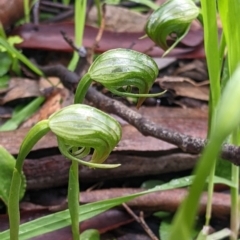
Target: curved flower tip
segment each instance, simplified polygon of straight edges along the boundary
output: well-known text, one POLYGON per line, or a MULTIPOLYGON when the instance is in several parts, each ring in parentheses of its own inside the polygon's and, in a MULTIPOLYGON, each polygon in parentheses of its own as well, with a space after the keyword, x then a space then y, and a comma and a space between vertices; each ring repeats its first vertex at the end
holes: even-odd
POLYGON ((165 55, 171 50, 184 38, 188 31, 190 27, 191 22, 199 15, 199 9, 192 0, 169 0, 163 4, 156 10, 152 13, 146 25, 146 32, 149 37, 164 50, 168 50, 165 55), (166 41, 168 36, 174 35, 175 41, 173 45, 169 49, 169 47, 166 41))
POLYGON ((153 94, 148 94, 158 74, 158 67, 154 60, 150 57, 144 54, 128 49, 120 49, 116 49, 110 50, 98 56, 94 62, 90 67, 88 72, 83 78, 80 82, 76 92, 76 102, 82 101, 81 92, 85 92, 89 84, 90 79, 100 83, 106 87, 110 91, 114 94, 121 96, 130 97, 139 97, 138 104, 139 108, 146 97, 158 96, 163 93, 153 94), (131 93, 124 90, 129 86, 138 88, 138 93, 131 93))
POLYGON ((92 167, 98 167, 106 168, 120 166, 118 165, 113 165, 99 164, 105 161, 111 152, 121 139, 121 126, 115 119, 103 112, 95 108, 82 104, 76 104, 66 107, 49 117, 49 127, 53 133, 57 136, 60 150, 63 155, 72 160, 76 160, 82 164, 92 167), (89 154, 91 149, 95 149, 90 163, 80 160, 89 154))

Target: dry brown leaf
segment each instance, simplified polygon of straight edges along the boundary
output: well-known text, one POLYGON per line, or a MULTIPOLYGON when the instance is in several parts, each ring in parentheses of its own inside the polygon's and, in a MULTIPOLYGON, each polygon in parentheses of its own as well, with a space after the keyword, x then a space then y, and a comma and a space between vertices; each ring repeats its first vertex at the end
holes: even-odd
POLYGON ((5 95, 1 100, 0 103, 3 104, 4 104, 11 101, 22 98, 35 97, 41 96, 42 95, 39 89, 39 86, 38 81, 26 79, 27 78, 22 78, 14 77, 16 78, 11 78, 9 82, 9 86, 7 91, 5 95))
POLYGON ((62 98, 63 100, 64 91, 68 91, 65 89, 55 89, 51 95, 48 98, 38 112, 36 113, 24 123, 21 127, 22 128, 32 127, 33 126, 38 122, 42 120, 46 119, 55 112, 61 109, 62 105, 61 107, 62 98))
POLYGON ((209 81, 204 81, 200 83, 197 83, 188 78, 169 76, 171 77, 165 76, 167 77, 159 78, 155 82, 159 83, 160 87, 167 90, 172 90, 176 96, 179 96, 192 98, 205 101, 208 101, 209 97, 209 81))
POLYGON ((41 91, 43 91, 48 88, 50 88, 54 86, 56 86, 58 88, 63 88, 63 86, 59 78, 57 77, 48 77, 48 79, 44 78, 40 78, 39 83, 39 87, 41 91))
MULTIPOLYGON (((148 16, 135 12, 132 11, 128 9, 110 5, 106 5, 106 13, 105 17, 106 21, 105 25, 105 29, 115 32, 143 32, 148 16)), ((98 20, 97 17, 98 16, 96 7, 92 7, 88 15, 87 24, 97 27, 98 20)))

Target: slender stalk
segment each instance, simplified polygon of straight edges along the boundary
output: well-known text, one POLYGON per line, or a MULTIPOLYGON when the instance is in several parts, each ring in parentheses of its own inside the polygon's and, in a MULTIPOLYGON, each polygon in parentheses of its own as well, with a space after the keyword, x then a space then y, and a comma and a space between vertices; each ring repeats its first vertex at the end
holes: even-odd
POLYGON ((30 14, 29 4, 29 0, 24 0, 24 9, 25 23, 29 23, 30 21, 30 17, 29 12, 30 14))
MULTIPOLYGON (((232 234, 230 238, 232 240, 237 240, 238 238, 239 220, 239 167, 232 164, 231 173, 231 179, 234 185, 234 187, 231 187, 231 224, 230 222, 232 234)), ((232 135, 232 140, 231 138, 233 144, 239 145, 239 142, 238 137, 239 131, 236 130, 232 135)))
POLYGON ((19 228, 20 221, 19 202, 19 193, 22 179, 21 178, 21 173, 15 168, 14 170, 10 188, 9 200, 8 205, 8 211, 10 230, 10 239, 13 240, 18 240, 19 228))
MULTIPOLYGON (((82 46, 82 42, 84 30, 85 23, 86 5, 87 0, 75 0, 75 7, 74 5, 75 12, 74 16, 75 30, 75 44, 77 47, 81 47, 82 46)), ((78 52, 74 51, 73 56, 68 66, 68 68, 70 71, 74 71, 76 67, 80 57, 78 52)))
POLYGON ((79 166, 77 161, 72 161, 72 162, 69 173, 68 198, 68 202, 69 210, 71 218, 71 222, 72 222, 71 226, 73 238, 75 240, 79 240, 79 235, 80 237, 79 230, 79 215, 78 211, 79 207, 79 166))
POLYGON ((235 185, 235 187, 232 187, 231 190, 231 229, 232 233, 231 240, 237 240, 239 225, 239 186, 239 167, 236 166, 232 164, 232 181, 235 185))
MULTIPOLYGON (((79 240, 80 236, 79 225, 79 215, 78 211, 79 205, 79 198, 80 192, 79 187, 79 167, 77 161, 72 161, 69 173, 68 199, 68 203, 71 219, 71 223, 73 238, 75 240, 79 240)), ((80 1, 75 0, 75 40, 81 46, 82 42, 85 19, 86 0, 80 1), (80 22, 78 12, 82 12, 82 16, 80 13, 82 23, 80 29, 78 22, 80 22)), ((89 74, 85 74, 83 78, 78 85, 74 100, 74 104, 83 102, 88 89, 91 84, 91 80, 89 74), (82 91, 78 90, 80 87, 82 91)), ((69 69, 75 69, 79 58, 79 55, 74 52, 73 58, 69 66, 69 69)))
MULTIPOLYGON (((211 131, 211 127, 215 119, 213 119, 214 113, 221 93, 220 88, 220 59, 218 45, 218 31, 216 18, 217 14, 216 8, 216 1, 201 0, 202 12, 203 17, 204 33, 204 39, 206 56, 209 74, 210 84, 210 95, 209 108, 208 137, 211 131)), ((216 165, 216 161, 212 159, 208 159, 211 161, 214 161, 213 167, 209 176, 208 193, 208 199, 206 213, 206 220, 205 225, 208 226, 210 221, 212 208, 212 200, 214 184, 213 180, 215 172, 216 165)))
POLYGON ((83 103, 85 97, 89 87, 90 87, 90 86, 92 82, 92 81, 89 74, 87 72, 82 78, 79 83, 76 90, 74 100, 75 105, 77 103, 83 103))
POLYGON ((19 227, 20 221, 19 202, 19 198, 20 188, 22 180, 22 174, 23 164, 24 160, 33 147, 49 130, 48 124, 48 120, 43 120, 35 125, 28 133, 26 137, 24 139, 21 145, 19 153, 17 158, 10 188, 9 196, 8 209, 10 229, 10 239, 13 240, 18 240, 19 227))

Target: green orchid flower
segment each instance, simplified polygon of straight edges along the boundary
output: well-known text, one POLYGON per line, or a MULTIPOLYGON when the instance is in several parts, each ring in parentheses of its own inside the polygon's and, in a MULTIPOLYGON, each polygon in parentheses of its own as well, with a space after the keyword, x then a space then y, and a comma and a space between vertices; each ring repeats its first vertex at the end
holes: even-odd
POLYGON ((168 53, 185 37, 189 30, 192 21, 198 17, 200 11, 199 9, 192 0, 169 0, 163 4, 156 10, 152 13, 147 22, 145 29, 148 36, 151 39, 164 50, 167 50, 164 55, 168 53), (166 40, 168 36, 173 37, 174 34, 175 43, 170 47, 168 45, 166 40))
MULTIPOLYGON (((82 104, 74 104, 60 110, 49 117, 49 119, 41 121, 32 128, 25 137, 20 148, 13 174, 9 197, 8 209, 10 222, 10 239, 13 240, 18 239, 19 220, 20 220, 18 203, 22 178, 22 169, 24 160, 36 143, 51 130, 57 137, 59 149, 64 156, 72 161, 72 165, 70 169, 69 180, 69 190, 68 194, 69 208, 73 223, 78 223, 78 219, 74 219, 79 215, 76 211, 79 196, 78 173, 78 163, 87 166, 95 168, 112 168, 120 166, 120 164, 102 164, 107 158, 111 152, 121 139, 121 126, 115 119, 103 112, 95 108, 82 104), (88 155, 92 148, 94 151, 90 163, 81 159, 88 155)), ((72 228, 74 239, 79 238, 78 225, 72 228)))
POLYGON ((75 98, 75 103, 81 103, 85 96, 87 91, 93 80, 101 84, 114 94, 121 96, 132 97, 139 97, 137 108, 139 108, 144 101, 146 97, 151 97, 163 95, 165 91, 160 93, 154 94, 148 94, 158 74, 158 67, 154 60, 148 56, 144 54, 128 49, 120 49, 116 49, 110 50, 100 55, 96 59, 90 67, 88 71, 80 81, 76 91, 75 98), (123 87, 127 87, 132 86, 138 88, 139 92, 138 94, 120 91, 123 87))

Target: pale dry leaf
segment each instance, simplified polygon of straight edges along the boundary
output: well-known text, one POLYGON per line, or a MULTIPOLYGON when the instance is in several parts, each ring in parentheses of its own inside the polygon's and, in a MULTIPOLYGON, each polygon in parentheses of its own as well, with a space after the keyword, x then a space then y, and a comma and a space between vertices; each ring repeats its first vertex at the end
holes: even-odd
MULTIPOLYGON (((132 11, 128 9, 116 6, 106 5, 105 25, 105 29, 110 31, 117 32, 143 32, 145 27, 145 26, 148 16, 135 12, 132 11)), ((88 15, 87 24, 97 27, 98 27, 98 20, 97 16, 98 16, 96 7, 92 7, 88 15)))
POLYGON ((8 88, 5 95, 4 96, 1 100, 0 103, 3 104, 18 99, 32 97, 36 97, 41 96, 41 91, 40 93, 38 81, 28 79, 24 78, 15 77, 10 79, 8 88))
POLYGON ((187 97, 205 101, 209 101, 209 81, 204 81, 200 83, 197 83, 192 80, 188 78, 170 76, 166 76, 162 78, 158 78, 155 82, 159 84, 161 88, 168 90, 172 90, 176 96, 187 97))

